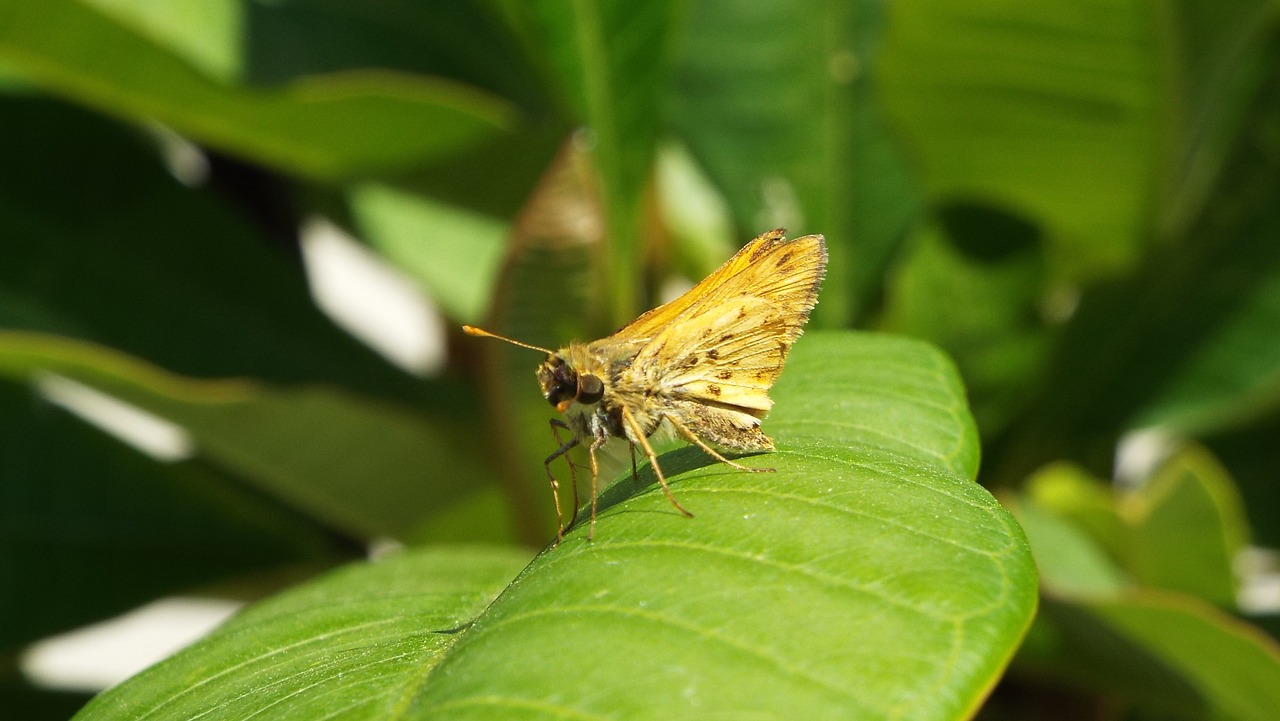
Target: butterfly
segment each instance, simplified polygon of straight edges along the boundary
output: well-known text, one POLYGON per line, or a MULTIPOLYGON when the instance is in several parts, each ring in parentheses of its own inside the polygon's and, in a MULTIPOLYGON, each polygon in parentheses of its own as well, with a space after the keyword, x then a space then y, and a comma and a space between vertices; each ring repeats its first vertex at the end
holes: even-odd
POLYGON ((646 312, 610 336, 588 343, 573 342, 555 352, 469 326, 462 326, 466 334, 494 338, 548 354, 535 372, 544 396, 563 417, 550 420, 559 447, 543 462, 553 493, 558 525, 557 543, 578 518, 576 470, 569 462, 574 491, 573 517, 565 524, 557 483, 550 464, 580 444, 586 444, 592 473, 590 538, 594 537, 599 489, 597 451, 612 437, 629 441, 635 476, 635 446, 642 448, 668 501, 684 516, 693 517, 673 495, 648 439, 663 426, 720 462, 742 471, 759 472, 774 469, 746 467, 724 456, 719 449, 732 452, 774 451, 774 443, 759 427, 773 404, 767 393, 780 374, 789 351, 815 306, 828 259, 824 238, 813 234, 787 241, 781 228, 759 235, 705 279, 677 299, 646 312), (559 432, 568 431, 570 438, 563 442, 559 432))

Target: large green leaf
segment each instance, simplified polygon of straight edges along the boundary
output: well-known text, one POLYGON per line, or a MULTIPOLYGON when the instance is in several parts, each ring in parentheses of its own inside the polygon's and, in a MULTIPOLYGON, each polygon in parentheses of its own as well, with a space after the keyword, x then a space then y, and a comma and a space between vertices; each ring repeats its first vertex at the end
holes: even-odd
POLYGON ((261 713, 306 718, 401 719, 426 670, 455 642, 468 621, 478 615, 527 560, 529 553, 512 549, 448 547, 426 549, 370 564, 356 565, 246 610, 202 642, 95 699, 76 719, 171 719, 201 716, 210 719, 246 718, 261 713))
POLYGON ((78 2, 47 3, 41 0, 12 0, 0 8, 0 59, 32 82, 117 116, 158 121, 200 141, 291 172, 332 179, 375 170, 406 167, 443 158, 502 134, 514 125, 514 108, 501 99, 454 81, 387 71, 355 72, 302 78, 281 89, 237 88, 211 78, 168 49, 78 2))
POLYGON ((677 131, 725 194, 739 225, 751 233, 782 225, 796 234, 824 233, 832 250, 822 303, 814 311, 815 324, 840 327, 864 311, 878 289, 880 275, 893 247, 918 208, 903 165, 877 112, 871 81, 876 68, 884 10, 879 2, 829 3, 801 0, 760 4, 701 0, 693 2, 681 38, 670 116, 677 131))
POLYGON ((594 542, 583 523, 534 560, 486 609, 485 605, 515 562, 442 550, 348 572, 249 612, 217 635, 104 695, 81 715, 82 720, 121 718, 236 718, 257 713, 312 715, 342 712, 346 718, 807 718, 966 719, 989 689, 1021 637, 1035 607, 1034 571, 1024 539, 1010 516, 973 480, 977 444, 957 375, 946 360, 925 344, 885 336, 814 334, 801 340, 776 390, 777 407, 766 427, 777 438, 778 452, 742 460, 777 472, 748 474, 715 464, 690 447, 661 457, 675 493, 698 517, 687 519, 670 508, 648 469, 606 493, 594 542))

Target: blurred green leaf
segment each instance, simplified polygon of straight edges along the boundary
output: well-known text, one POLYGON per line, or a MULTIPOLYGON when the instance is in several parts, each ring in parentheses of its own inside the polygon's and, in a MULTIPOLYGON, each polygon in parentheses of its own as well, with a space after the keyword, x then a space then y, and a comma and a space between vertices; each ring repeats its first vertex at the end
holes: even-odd
POLYGON ((248 489, 241 482, 197 461, 161 464, 90 427, 16 383, 0 382, 0 515, 0 619, 0 649, 12 651, 24 643, 121 612, 160 595, 250 572, 296 564, 328 562, 351 554, 320 526, 248 489))
POLYGON ((41 98, 0 96, 0 111, 10 132, 0 134, 0 153, 6 160, 0 179, 0 321, 2 327, 61 334, 107 345, 183 374, 209 377, 250 376, 273 382, 330 382, 383 398, 406 401, 428 397, 428 385, 402 373, 333 325, 312 303, 300 262, 272 249, 269 239, 211 192, 184 187, 165 171, 155 147, 134 130, 56 101, 41 98))
POLYGON ((1126 514, 1134 525, 1130 557, 1135 575, 1144 585, 1184 592, 1228 608, 1235 607, 1236 583, 1232 563, 1247 541, 1248 532, 1238 494, 1230 478, 1218 462, 1204 450, 1192 447, 1180 452, 1164 464, 1148 483, 1126 500, 1126 514))
POLYGON ((1070 466, 1054 466, 1033 477, 1028 495, 1013 506, 1027 533, 1048 599, 1017 660, 1018 669, 1120 698, 1149 714, 1194 719, 1269 719, 1280 706, 1280 648, 1266 634, 1207 605, 1205 600, 1234 608, 1234 582, 1230 565, 1246 531, 1229 477, 1205 451, 1193 447, 1176 454, 1143 487, 1107 498, 1098 494, 1105 487, 1070 466), (1128 578, 1085 529, 1105 537, 1124 564, 1128 578))
POLYGON ((452 319, 477 324, 487 311, 509 228, 508 224, 496 218, 383 185, 367 184, 353 188, 350 197, 353 213, 365 239, 388 259, 421 281, 431 291, 431 296, 452 319))
POLYGON ((1063 598, 1089 598, 1114 596, 1129 585, 1126 575, 1095 540, 1069 520, 1042 508, 1035 501, 1024 499, 1011 507, 1026 533, 1045 590, 1063 598))
POLYGON ((656 166, 657 204, 664 225, 671 235, 676 268, 691 282, 709 275, 741 245, 737 239, 727 205, 719 190, 706 176, 683 146, 668 142, 660 148, 656 166))
POLYGON ((1280 650, 1273 639, 1209 606, 1180 595, 1146 593, 1076 605, 1047 602, 1037 623, 1041 644, 1029 645, 1019 661, 1077 683, 1108 692, 1161 717, 1262 721, 1273 718, 1280 705, 1280 650), (1052 656, 1031 656, 1036 651, 1053 651, 1052 656))
POLYGON ((1115 630, 1142 644, 1162 663, 1184 675, 1205 701, 1205 705, 1220 718, 1262 721, 1273 718, 1280 705, 1280 650, 1273 639, 1267 638, 1255 629, 1209 607, 1179 599, 1154 597, 1097 603, 1091 609, 1115 630))
MULTIPOLYGON (((1271 191, 1280 180, 1280 139, 1274 131, 1280 112, 1280 70, 1274 68, 1252 108, 1249 123, 1240 135, 1220 185, 1215 188, 1210 211, 1198 220, 1176 247, 1150 249, 1132 276, 1092 288, 1085 294, 1042 371, 1041 381, 1003 437, 990 438, 989 468, 993 482, 1012 483, 1044 462, 1071 457, 1098 474, 1109 468, 1117 439, 1124 430, 1155 424, 1175 433, 1203 434, 1262 416, 1280 404, 1277 381, 1280 364, 1280 334, 1274 333, 1280 263, 1280 209, 1271 191)), ((1280 47, 1273 47, 1271 58, 1280 58, 1280 47)))
POLYGON ((1130 529, 1121 516, 1114 491, 1110 485, 1092 476, 1077 466, 1066 463, 1055 463, 1038 471, 1027 480, 1024 491, 1030 503, 1077 526, 1111 554, 1111 558, 1118 562, 1126 560, 1130 551, 1130 529))
POLYGON ((0 59, 34 82, 108 113, 139 120, 154 120, 202 142, 289 172, 326 179, 408 166, 442 158, 508 131, 515 123, 514 109, 501 99, 456 82, 387 71, 367 71, 301 78, 282 89, 238 89, 211 79, 177 55, 77 2, 49 3, 38 0, 10 0, 0 12, 0 59))
POLYGON ((364 0, 356 4, 344 0, 307 0, 303 2, 243 2, 245 81, 257 85, 284 85, 302 77, 374 68, 393 69, 428 76, 446 78, 480 89, 518 105, 524 117, 538 123, 551 113, 546 86, 520 45, 517 37, 487 0, 424 4, 415 0, 364 0))
POLYGON ((871 79, 876 70, 884 8, 878 3, 831 4, 807 0, 754 4, 700 0, 691 4, 678 61, 677 82, 671 104, 672 124, 725 194, 739 225, 751 235, 768 228, 787 227, 795 234, 824 233, 832 250, 822 301, 813 313, 818 326, 843 326, 864 313, 879 289, 880 275, 905 227, 917 212, 916 199, 903 165, 874 104, 871 79))
POLYGON ((1211 0, 1180 0, 1169 5, 1168 18, 1178 65, 1178 91, 1169 108, 1174 123, 1173 146, 1165 163, 1169 169, 1156 180, 1162 184, 1158 224, 1160 231, 1172 235, 1185 231, 1206 210, 1212 212, 1212 200, 1240 135, 1252 121, 1250 106, 1275 63, 1274 33, 1278 19, 1272 0, 1245 0, 1224 4, 1211 0))
MULTIPOLYGON (((587 158, 574 144, 567 144, 546 172, 515 223, 486 325, 488 329, 519 341, 555 350, 573 339, 583 340, 602 336, 605 332, 599 257, 604 225, 587 158)), ((502 467, 507 488, 518 509, 519 537, 528 542, 542 542, 554 529, 553 506, 542 470, 544 459, 556 448, 547 422, 554 412, 540 393, 534 372, 542 358, 539 353, 494 340, 471 339, 478 356, 486 393, 485 402, 491 436, 501 440, 492 451, 502 467)))
MULTIPOLYGON (((1248 247, 1235 249, 1245 253, 1237 262, 1223 264, 1210 275, 1202 276, 1197 301, 1221 304, 1221 314, 1204 330, 1205 336, 1197 340, 1197 352, 1177 365, 1157 397, 1143 408, 1132 423, 1139 427, 1156 425, 1189 434, 1242 422, 1280 406, 1280 342, 1273 331, 1280 326, 1280 262, 1270 252, 1252 253, 1248 247), (1242 277, 1244 263, 1257 262, 1260 267, 1247 278, 1242 277)), ((1258 230, 1254 242, 1271 246, 1280 229, 1280 219, 1273 219, 1258 230)))
POLYGON ((692 447, 662 456, 675 492, 699 517, 688 520, 673 511, 646 468, 643 489, 624 481, 606 495, 595 542, 581 523, 560 546, 542 554, 491 604, 477 592, 463 605, 453 591, 497 566, 442 554, 402 558, 398 565, 357 569, 248 612, 212 638, 106 694, 79 718, 242 716, 270 707, 274 713, 343 708, 354 718, 505 718, 518 714, 669 718, 693 712, 704 715, 845 718, 853 711, 880 717, 909 709, 915 718, 964 719, 990 686, 1020 638, 1034 610, 1034 570, 1020 529, 992 497, 956 469, 972 472, 977 444, 953 367, 933 349, 916 342, 883 336, 818 334, 801 340, 777 390, 777 411, 766 426, 779 443, 777 453, 743 459, 750 465, 776 467, 776 474, 746 474, 712 462, 692 447), (894 416, 887 430, 863 422, 858 413, 875 408, 894 416), (625 649, 628 682, 617 684, 618 649, 625 649), (377 694, 359 680, 380 666, 377 694), (190 677, 215 679, 192 689, 190 677), (413 567, 434 557, 435 568, 413 567))
POLYGON ((563 102, 578 121, 585 123, 587 133, 578 139, 587 148, 596 168, 608 242, 604 252, 606 316, 612 325, 620 325, 641 310, 640 268, 646 251, 640 243, 644 209, 662 120, 660 110, 669 80, 678 4, 670 0, 642 3, 600 3, 584 0, 570 3, 546 0, 515 5, 516 13, 563 102))
POLYGON ((1275 469, 1280 467, 1280 445, 1274 441, 1280 437, 1280 410, 1251 424, 1226 430, 1206 437, 1203 442, 1230 471, 1239 488, 1255 545, 1280 549, 1280 525, 1276 512, 1280 507, 1280 484, 1275 483, 1275 469))
MULTIPOLYGON (((205 381, 176 376, 114 351, 61 338, 20 333, 0 333, 0 373, 21 380, 51 374, 67 377, 172 421, 191 435, 200 456, 243 476, 248 482, 341 531, 366 540, 381 536, 412 537, 432 516, 447 510, 449 501, 477 488, 474 483, 491 475, 479 444, 445 416, 432 419, 327 386, 276 388, 244 380, 205 381)), ((473 534, 500 534, 505 524, 491 523, 473 528, 473 534)))
POLYGON ((903 333, 935 343, 951 354, 966 379, 976 419, 985 433, 997 433, 1022 406, 1027 388, 1033 384, 1049 348, 1050 337, 1040 311, 1046 273, 1044 257, 1037 251, 1038 231, 1022 221, 989 209, 972 206, 955 206, 942 210, 940 223, 927 225, 914 234, 894 271, 888 276, 884 312, 877 325, 886 331, 903 333))
POLYGON ((905 130, 931 197, 947 201, 958 199, 999 204, 1046 226, 1052 268, 1069 278, 1088 277, 1129 267, 1138 257, 1140 233, 1154 191, 1150 181, 1162 160, 1159 138, 1169 131, 1161 111, 1169 93, 1170 39, 1161 33, 1161 8, 1143 3, 1093 3, 1064 6, 1047 3, 1000 2, 977 4, 960 0, 936 0, 890 6, 880 77, 884 100, 895 124, 905 130))
POLYGON ((210 77, 224 83, 231 83, 243 76, 244 40, 247 13, 252 6, 239 0, 168 0, 162 4, 144 0, 78 0, 84 5, 111 19, 125 28, 178 56, 210 77))
MULTIPOLYGON (((1203 448, 1191 445, 1178 451, 1136 489, 1116 491, 1073 466, 1058 464, 1037 472, 1029 481, 1018 518, 1023 521, 1047 585, 1055 565, 1050 559, 1071 556, 1083 559, 1075 568, 1119 564, 1140 586, 1182 592, 1227 608, 1235 608, 1236 584, 1233 562, 1248 540, 1248 528, 1234 482, 1218 462, 1203 448)), ((1087 580, 1104 574, 1065 571, 1056 579, 1070 586, 1089 585, 1087 580)))

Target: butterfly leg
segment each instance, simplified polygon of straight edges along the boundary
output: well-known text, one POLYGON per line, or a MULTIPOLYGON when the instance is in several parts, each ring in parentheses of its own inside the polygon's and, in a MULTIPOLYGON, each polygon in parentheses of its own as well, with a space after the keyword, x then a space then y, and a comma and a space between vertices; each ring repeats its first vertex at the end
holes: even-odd
MULTIPOLYGON (((573 513, 569 522, 564 527, 567 531, 576 521, 579 510, 579 503, 578 484, 576 474, 576 465, 573 460, 571 455, 564 455, 565 459, 568 465, 570 472, 573 495, 573 513)), ((565 445, 559 434, 560 429, 572 431, 569 425, 559 418, 551 418, 550 425, 556 442, 559 447, 565 445)))
POLYGON ((597 438, 588 448, 592 476, 591 485, 591 518, 588 536, 588 540, 593 540, 596 522, 598 505, 598 483, 599 471, 596 456, 596 450, 602 446, 607 440, 607 436, 602 436, 597 438))
MULTIPOLYGON (((563 516, 559 496, 559 482, 555 479, 550 467, 552 462, 578 445, 579 440, 576 436, 568 441, 560 445, 558 449, 545 459, 544 464, 548 479, 553 492, 553 499, 557 516, 557 543, 563 540, 563 533, 576 521, 578 506, 576 474, 573 464, 569 462, 574 495, 573 516, 567 525, 563 521, 563 516)), ((559 443, 558 427, 568 427, 557 419, 552 419, 551 424, 553 434, 559 443)))
POLYGON ((668 415, 664 417, 681 437, 697 446, 706 453, 718 461, 726 464, 736 469, 751 472, 774 472, 774 468, 756 468, 744 466, 728 459, 703 441, 676 418, 668 415))
POLYGON ((693 514, 687 510, 677 502, 668 485, 659 464, 655 453, 649 444, 640 426, 626 406, 622 406, 621 413, 623 421, 633 437, 641 446, 649 460, 662 489, 670 503, 684 516, 692 518, 693 514))

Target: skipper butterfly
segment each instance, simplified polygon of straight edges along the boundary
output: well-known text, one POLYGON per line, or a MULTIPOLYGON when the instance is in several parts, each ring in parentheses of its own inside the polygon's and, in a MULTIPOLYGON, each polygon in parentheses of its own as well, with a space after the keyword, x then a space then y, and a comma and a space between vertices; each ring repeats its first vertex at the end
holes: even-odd
POLYGON ((787 355, 814 306, 828 257, 822 235, 810 235, 787 241, 781 228, 758 236, 704 280, 677 299, 646 312, 610 336, 590 343, 573 342, 555 351, 519 342, 470 326, 462 327, 467 334, 495 338, 548 354, 536 372, 544 396, 563 417, 550 420, 559 448, 544 461, 556 507, 559 541, 578 515, 576 471, 570 460, 574 494, 573 517, 564 524, 557 481, 550 468, 553 461, 580 444, 586 444, 592 470, 590 539, 594 536, 599 486, 596 453, 611 436, 629 441, 635 475, 635 446, 642 448, 668 501, 683 515, 693 517, 674 497, 648 439, 661 427, 667 426, 680 438, 695 445, 716 460, 743 471, 760 472, 774 469, 746 467, 725 457, 717 448, 737 452, 772 451, 775 444, 759 427, 772 404, 768 392, 781 371, 787 355), (559 431, 567 431, 572 437, 563 442, 559 431))

